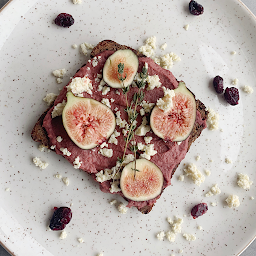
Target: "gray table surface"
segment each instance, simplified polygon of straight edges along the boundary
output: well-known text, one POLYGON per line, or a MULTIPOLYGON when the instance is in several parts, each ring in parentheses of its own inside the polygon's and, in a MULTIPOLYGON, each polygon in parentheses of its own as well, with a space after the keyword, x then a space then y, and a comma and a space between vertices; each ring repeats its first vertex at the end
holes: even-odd
MULTIPOLYGON (((256 254, 256 240, 240 255, 243 256, 255 256, 256 254)), ((243 1, 252 12, 256 15, 256 0, 243 0, 243 1)), ((9 253, 5 251, 5 249, 0 246, 0 256, 10 256, 10 254, 9 253)), ((0 0, 0 8, 9 1, 7 0, 0 0)), ((224 256, 225 255, 222 255, 220 256, 224 256)), ((227 255, 226 256, 230 256, 228 255, 227 255)))

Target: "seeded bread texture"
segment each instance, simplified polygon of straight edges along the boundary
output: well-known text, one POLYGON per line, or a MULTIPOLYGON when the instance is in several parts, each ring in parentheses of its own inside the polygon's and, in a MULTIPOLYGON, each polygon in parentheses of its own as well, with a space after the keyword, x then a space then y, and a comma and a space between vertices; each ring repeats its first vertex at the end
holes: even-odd
MULTIPOLYGON (((125 49, 129 49, 133 51, 138 57, 145 57, 144 55, 133 49, 125 45, 121 45, 111 40, 104 40, 96 45, 92 50, 91 54, 91 58, 95 57, 94 56, 107 50, 117 51, 118 50, 125 49)), ((49 148, 51 146, 48 138, 47 133, 43 126, 43 121, 45 116, 48 111, 52 106, 49 107, 40 117, 36 123, 32 131, 31 136, 33 140, 40 143, 49 148)), ((192 144, 200 135, 202 131, 205 127, 195 122, 194 126, 190 135, 188 143, 188 151, 192 144)), ((200 100, 196 100, 196 105, 197 109, 200 113, 202 118, 202 120, 207 120, 207 115, 208 113, 205 106, 200 100)), ((146 206, 138 209, 141 213, 145 214, 149 213, 152 209, 154 205, 148 205, 146 206)), ((178 164, 174 169, 172 175, 173 175, 178 166, 178 164)))

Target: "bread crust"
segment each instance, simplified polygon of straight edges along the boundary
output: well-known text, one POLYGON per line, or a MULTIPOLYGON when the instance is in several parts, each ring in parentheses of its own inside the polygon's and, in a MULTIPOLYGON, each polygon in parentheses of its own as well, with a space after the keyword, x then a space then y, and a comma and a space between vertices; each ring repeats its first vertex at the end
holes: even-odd
MULTIPOLYGON (((93 48, 90 56, 92 58, 98 54, 99 54, 107 50, 115 51, 120 50, 129 49, 133 51, 138 57, 145 57, 144 55, 135 50, 130 47, 125 45, 121 45, 111 40, 104 40, 99 43, 93 48)), ((42 144, 46 147, 50 148, 50 145, 46 130, 44 129, 43 125, 43 121, 45 116, 49 110, 53 105, 52 105, 42 114, 36 123, 31 133, 31 136, 33 140, 42 144)), ((202 131, 205 127, 204 125, 201 125, 195 122, 194 126, 190 135, 188 142, 188 151, 192 144, 200 135, 202 131)), ((207 117, 208 113, 205 106, 200 100, 196 100, 196 107, 199 112, 200 112, 202 119, 203 120, 207 120, 207 117)), ((149 213, 152 209, 154 205, 155 204, 151 205, 147 205, 143 207, 138 209, 141 213, 145 214, 149 213)), ((174 174, 179 165, 179 163, 174 169, 172 173, 172 175, 174 174)))

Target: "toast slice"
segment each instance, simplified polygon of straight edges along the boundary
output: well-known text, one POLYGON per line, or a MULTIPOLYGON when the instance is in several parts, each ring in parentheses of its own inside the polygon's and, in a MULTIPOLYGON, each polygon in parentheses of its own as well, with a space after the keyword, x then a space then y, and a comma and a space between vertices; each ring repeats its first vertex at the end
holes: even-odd
MULTIPOLYGON (((188 139, 188 143, 187 150, 188 151, 193 142, 199 137, 202 131, 206 126, 207 115, 208 113, 205 106, 200 100, 196 100, 197 111, 201 117, 201 122, 195 122, 193 129, 188 139)), ((42 114, 36 123, 32 131, 31 136, 33 140, 42 144, 46 147, 51 148, 51 143, 46 130, 43 125, 44 120, 46 115, 53 105, 42 114)), ((122 49, 129 49, 133 51, 138 57, 145 57, 144 55, 133 49, 125 45, 121 45, 113 41, 109 40, 104 40, 96 45, 92 50, 91 55, 91 59, 102 53, 106 51, 116 51, 122 49)), ((151 203, 141 207, 137 207, 140 212, 144 214, 149 213, 152 209, 155 203, 151 203)), ((179 164, 179 162, 172 171, 171 176, 173 175, 179 164)), ((94 175, 94 179, 96 174, 91 174, 94 175)))

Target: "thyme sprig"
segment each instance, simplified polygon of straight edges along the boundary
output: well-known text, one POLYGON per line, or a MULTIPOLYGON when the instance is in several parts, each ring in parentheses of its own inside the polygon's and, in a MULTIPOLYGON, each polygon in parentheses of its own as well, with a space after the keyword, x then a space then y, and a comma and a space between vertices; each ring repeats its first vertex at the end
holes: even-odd
POLYGON ((136 172, 139 171, 136 167, 136 154, 138 150, 138 146, 136 144, 135 138, 136 120, 138 116, 137 108, 141 103, 143 100, 145 95, 143 91, 141 91, 145 88, 146 84, 146 80, 148 76, 148 71, 147 66, 143 66, 142 70, 139 74, 138 78, 136 79, 135 83, 139 90, 133 95, 130 105, 128 103, 128 99, 127 94, 130 90, 130 86, 124 86, 124 82, 127 78, 127 74, 124 74, 124 63, 119 63, 118 66, 118 78, 120 81, 122 85, 122 89, 124 96, 125 94, 126 102, 126 107, 125 111, 127 112, 128 118, 128 133, 126 137, 125 135, 125 147, 123 155, 121 159, 119 157, 118 161, 122 164, 124 161, 126 153, 127 148, 130 141, 133 140, 133 145, 130 145, 130 150, 134 153, 135 163, 135 168, 131 168, 134 170, 134 180, 136 177, 136 172))

